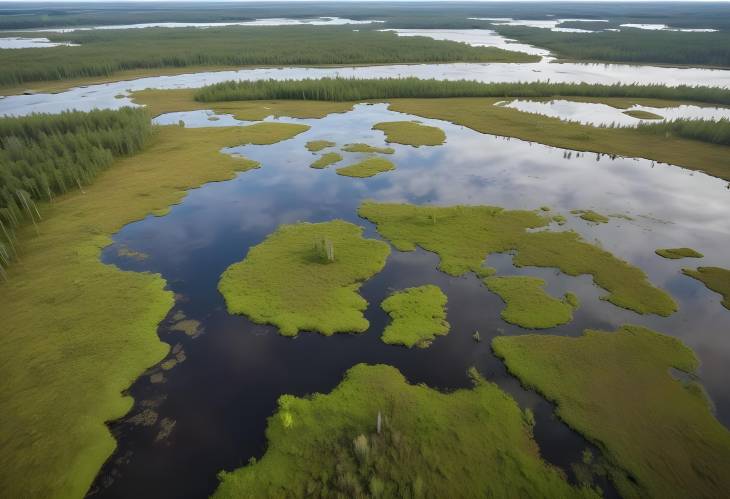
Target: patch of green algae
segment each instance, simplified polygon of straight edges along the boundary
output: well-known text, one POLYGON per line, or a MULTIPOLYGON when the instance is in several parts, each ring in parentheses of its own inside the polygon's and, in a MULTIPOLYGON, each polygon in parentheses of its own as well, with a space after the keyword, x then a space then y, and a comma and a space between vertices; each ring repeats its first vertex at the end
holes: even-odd
POLYGON ((439 269, 455 277, 471 270, 484 278, 495 271, 483 265, 485 257, 492 253, 516 252, 512 262, 518 266, 554 267, 571 276, 586 274, 592 275, 594 283, 609 292, 605 299, 618 306, 640 313, 651 313, 667 316, 676 311, 676 304, 670 296, 650 283, 643 271, 617 258, 607 251, 583 241, 576 232, 531 231, 526 230, 548 226, 550 219, 533 211, 509 210, 491 206, 460 206, 444 207, 365 202, 359 207, 359 215, 375 223, 379 232, 401 251, 411 251, 419 246, 440 256, 439 269))
POLYGON ((651 112, 640 110, 627 110, 622 112, 624 114, 638 119, 651 120, 660 120, 664 119, 663 116, 651 112))
POLYGON ((389 366, 359 364, 349 370, 341 384, 330 393, 301 398, 285 395, 279 399, 279 409, 268 421, 267 431, 268 449, 260 460, 231 472, 220 472, 221 482, 213 497, 217 499, 300 497, 449 497, 600 497, 591 489, 574 487, 568 484, 561 472, 541 459, 526 415, 509 395, 473 372, 474 387, 445 394, 422 385, 409 385, 397 369, 389 366))
POLYGON ((366 178, 374 176, 380 173, 386 172, 395 169, 395 165, 387 159, 375 157, 370 157, 354 164, 339 168, 335 171, 339 175, 360 178, 366 178))
POLYGON ((100 250, 111 243, 111 235, 127 224, 153 213, 162 214, 185 196, 186 190, 207 182, 231 179, 237 172, 259 166, 255 161, 236 159, 218 152, 224 147, 249 143, 271 144, 306 131, 306 126, 271 123, 246 127, 187 129, 179 127, 158 127, 145 151, 116 163, 82 191, 56 198, 53 204, 42 207, 44 218, 38 225, 38 235, 29 227, 19 232, 22 247, 21 260, 8 269, 9 282, 0 284, 0 316, 4 325, 0 340, 0 488, 4 497, 83 498, 101 466, 117 445, 104 422, 120 418, 133 406, 131 397, 121 394, 145 369, 163 359, 170 347, 157 339, 156 328, 173 304, 173 298, 159 275, 123 271, 100 262, 100 250))
POLYGON ((447 297, 437 285, 425 285, 406 289, 393 293, 381 303, 382 309, 390 315, 392 321, 385 329, 381 338, 384 343, 404 345, 410 348, 415 345, 421 347, 428 347, 436 336, 449 333, 450 326, 446 319, 446 309, 447 297))
POLYGON ((664 258, 671 259, 694 258, 703 258, 704 255, 691 248, 685 247, 678 248, 674 248, 658 249, 654 252, 658 255, 664 258))
POLYGON ((484 279, 487 288, 500 296, 506 302, 506 307, 501 313, 502 318, 507 322, 529 329, 545 329, 570 322, 573 317, 573 312, 579 304, 577 296, 571 293, 567 293, 562 300, 555 299, 544 290, 545 281, 539 278, 524 276, 508 276, 502 277, 492 276, 484 279))
POLYGON ((318 169, 323 169, 329 166, 342 160, 342 156, 338 153, 334 152, 330 152, 324 154, 310 165, 311 168, 318 169))
POLYGON ((722 303, 724 307, 730 309, 730 270, 718 267, 699 267, 695 270, 689 269, 683 269, 682 272, 686 275, 696 279, 704 283, 707 288, 722 295, 723 299, 722 303))
POLYGON ((334 142, 323 140, 318 140, 314 141, 310 141, 306 143, 306 148, 311 152, 317 152, 322 150, 326 148, 333 147, 336 145, 334 142))
POLYGON ((422 146, 436 146, 444 143, 446 139, 445 133, 439 128, 422 124, 414 121, 400 121, 396 122, 383 122, 375 124, 372 129, 383 131, 386 135, 386 141, 390 143, 395 143, 405 145, 409 145, 417 147, 422 146))
POLYGON ((609 218, 603 215, 591 210, 574 210, 570 213, 577 215, 579 215, 581 219, 594 223, 608 223, 609 218))
POLYGON ((342 149, 343 152, 365 153, 393 154, 396 151, 390 147, 378 147, 363 143, 354 143, 345 145, 342 149))
POLYGON ((505 359, 508 369, 526 386, 537 390, 556 403, 558 416, 601 448, 609 466, 611 477, 623 497, 724 497, 730 488, 730 474, 726 471, 730 458, 730 432, 715 419, 702 389, 694 382, 685 382, 672 378, 671 367, 692 374, 699 364, 692 351, 677 339, 659 334, 643 327, 626 325, 615 332, 587 331, 578 338, 547 335, 501 336, 492 340, 495 354, 505 359))
POLYGON ((251 248, 243 261, 231 265, 223 274, 218 286, 227 303, 229 312, 246 315, 255 322, 278 326, 282 335, 294 336, 300 331, 313 331, 328 335, 340 332, 364 332, 369 324, 362 314, 368 303, 357 293, 361 283, 383 269, 390 248, 383 241, 362 238, 362 227, 340 220, 321 223, 300 223, 281 226, 261 243, 251 248), (321 242, 332 249, 334 260, 323 257, 321 250, 321 242))

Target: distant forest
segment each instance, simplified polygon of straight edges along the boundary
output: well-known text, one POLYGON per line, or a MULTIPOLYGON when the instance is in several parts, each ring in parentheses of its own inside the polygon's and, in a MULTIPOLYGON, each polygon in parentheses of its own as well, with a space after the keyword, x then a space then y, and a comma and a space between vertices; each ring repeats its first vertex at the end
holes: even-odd
POLYGON ((115 157, 133 154, 142 148, 151 132, 149 116, 143 109, 124 108, 118 111, 102 110, 87 112, 69 112, 58 114, 37 114, 26 117, 10 117, 0 118, 0 224, 0 242, 10 239, 9 233, 4 233, 26 220, 30 222, 36 218, 35 201, 52 201, 56 196, 90 183, 99 172, 109 167, 115 157))
POLYGON ((473 47, 462 43, 435 40, 423 37, 399 37, 394 33, 363 29, 354 32, 353 27, 295 26, 291 27, 246 27, 166 29, 98 30, 46 35, 53 40, 70 41, 81 46, 0 51, 0 85, 13 85, 36 81, 47 81, 111 75, 118 71, 187 66, 312 65, 465 62, 531 62, 540 59, 534 56, 487 47, 473 47))

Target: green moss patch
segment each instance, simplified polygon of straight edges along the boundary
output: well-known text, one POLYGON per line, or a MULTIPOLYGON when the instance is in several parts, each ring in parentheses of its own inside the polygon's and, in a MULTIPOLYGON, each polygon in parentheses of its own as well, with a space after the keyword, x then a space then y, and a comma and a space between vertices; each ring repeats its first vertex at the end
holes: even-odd
POLYGON ((575 210, 571 211, 572 214, 579 215, 581 219, 594 223, 607 223, 609 220, 609 218, 605 216, 591 210, 575 210))
POLYGON ((336 145, 334 142, 323 140, 318 140, 314 141, 310 141, 306 143, 306 148, 311 152, 317 152, 322 150, 326 148, 333 147, 336 145))
POLYGON ((380 241, 362 238, 362 228, 340 220, 322 223, 300 223, 282 226, 261 243, 251 248, 243 261, 232 265, 224 272, 219 283, 219 289, 226 301, 229 312, 246 315, 255 322, 272 324, 278 327, 282 335, 293 336, 300 331, 315 331, 327 335, 339 332, 364 332, 369 324, 362 314, 368 304, 357 292, 362 282, 381 270, 389 253, 388 245, 380 241))
POLYGON ((570 486, 559 471, 542 460, 531 434, 529 418, 505 392, 474 374, 475 387, 445 394, 421 385, 410 385, 394 367, 381 365, 369 366, 361 364, 350 369, 339 386, 330 393, 301 398, 285 395, 279 399, 279 409, 267 422, 268 449, 262 458, 232 472, 223 472, 214 498, 310 497, 598 497, 593 490, 570 486))
POLYGON ((696 383, 679 381, 670 375, 670 367, 692 374, 698 363, 694 353, 678 340, 638 326, 624 326, 615 332, 587 331, 579 338, 546 335, 502 336, 493 339, 494 353, 505 359, 508 369, 528 387, 534 388, 556 403, 559 417, 601 447, 608 462, 612 479, 623 497, 723 497, 730 488, 727 465, 730 460, 730 433, 714 417, 702 390, 696 383))
POLYGON ((663 116, 650 112, 641 110, 628 110, 623 112, 623 114, 639 119, 650 120, 660 120, 664 119, 663 116))
POLYGON ((437 335, 444 335, 448 333, 450 328, 449 324, 446 320, 446 309, 447 298, 440 288, 434 285, 425 285, 419 287, 409 288, 392 294, 382 302, 381 306, 391 317, 392 321, 385 329, 382 336, 383 343, 392 344, 398 344, 410 347, 415 345, 426 348, 437 335))
POLYGON ((723 299, 722 303, 724 307, 730 309, 730 270, 718 267, 700 267, 695 270, 689 269, 682 269, 683 273, 704 283, 706 287, 722 295, 723 299))
POLYGON ((671 259, 694 258, 703 258, 704 255, 691 248, 685 247, 675 248, 658 249, 654 252, 658 255, 664 258, 671 259))
POLYGON ((383 131, 386 135, 386 142, 413 146, 417 147, 422 146, 434 146, 443 144, 446 139, 445 133, 439 128, 422 124, 418 122, 410 121, 400 121, 396 122, 383 122, 374 124, 373 129, 383 131))
POLYGON ((492 276, 484 279, 486 286, 504 300, 507 306, 501 313, 502 318, 508 322, 528 329, 545 329, 572 321, 574 309, 578 306, 578 298, 570 292, 561 300, 556 299, 544 291, 545 281, 539 278, 524 276, 510 276, 502 277, 492 276))
POLYGON ((337 168, 336 173, 343 176, 362 178, 372 177, 380 173, 386 172, 395 169, 395 165, 390 161, 383 158, 372 157, 345 167, 337 168))
POLYGON ((492 253, 517 252, 512 262, 518 266, 554 267, 571 276, 591 274, 595 284, 610 292, 605 299, 618 306, 641 313, 653 313, 666 316, 676 311, 676 304, 668 294, 652 285, 641 270, 615 257, 611 253, 583 241, 576 232, 531 231, 526 230, 548 226, 550 219, 533 211, 509 210, 491 206, 462 206, 442 207, 366 202, 359 209, 359 215, 377 224, 378 231, 400 251, 413 251, 417 245, 440 256, 439 269, 455 277, 471 270, 483 277, 492 274, 494 270, 483 266, 484 257, 492 253))
POLYGON ((338 153, 334 152, 330 152, 324 154, 310 165, 311 168, 319 169, 323 169, 329 166, 342 160, 342 156, 338 153))
POLYGON ((347 152, 360 153, 373 153, 388 154, 392 154, 396 151, 391 147, 379 147, 370 145, 363 143, 355 143, 351 144, 346 144, 341 150, 347 152))

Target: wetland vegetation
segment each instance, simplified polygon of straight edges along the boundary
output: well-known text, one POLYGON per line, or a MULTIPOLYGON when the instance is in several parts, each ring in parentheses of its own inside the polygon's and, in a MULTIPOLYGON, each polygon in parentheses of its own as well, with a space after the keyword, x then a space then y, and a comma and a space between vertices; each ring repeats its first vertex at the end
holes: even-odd
POLYGON ((730 270, 718 267, 699 267, 696 269, 683 269, 682 272, 686 275, 698 280, 705 284, 708 288, 722 295, 723 299, 722 303, 724 307, 730 309, 730 270))
POLYGON ((339 153, 333 152, 329 152, 322 155, 310 165, 311 168, 320 169, 326 168, 331 165, 340 162, 343 158, 339 153))
POLYGON ((664 258, 671 259, 694 258, 701 258, 705 255, 691 248, 685 247, 681 247, 679 248, 672 248, 658 249, 654 252, 658 255, 664 258))
POLYGON ((336 173, 343 176, 361 178, 365 178, 372 177, 381 173, 393 170, 396 168, 394 163, 384 158, 376 157, 370 157, 360 161, 337 169, 336 173))
POLYGON ((424 125, 420 123, 411 121, 402 121, 398 122, 388 122, 378 123, 373 126, 373 129, 385 132, 387 142, 417 147, 422 146, 434 146, 442 144, 446 140, 446 136, 442 129, 432 126, 424 125))
POLYGON ((381 304, 382 309, 390 315, 392 321, 385 329, 382 336, 382 341, 388 344, 397 344, 409 347, 428 347, 436 336, 448 334, 450 327, 446 319, 446 310, 447 298, 440 288, 434 285, 426 285, 395 292, 385 299, 381 304))

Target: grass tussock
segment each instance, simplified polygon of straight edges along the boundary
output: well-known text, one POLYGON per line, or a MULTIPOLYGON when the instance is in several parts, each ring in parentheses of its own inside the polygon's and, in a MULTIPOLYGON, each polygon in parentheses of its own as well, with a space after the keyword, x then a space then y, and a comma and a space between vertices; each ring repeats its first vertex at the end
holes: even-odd
POLYGON ((389 253, 389 246, 381 241, 362 238, 362 227, 339 220, 322 223, 302 223, 281 226, 261 243, 251 248, 243 261, 231 265, 222 275, 219 286, 231 313, 244 314, 255 322, 276 325, 284 336, 295 336, 300 331, 313 331, 328 335, 340 332, 364 332, 369 324, 362 314, 368 304, 357 292, 362 282, 381 270, 389 253))
POLYGON ((507 276, 503 277, 491 276, 484 279, 487 288, 501 297, 507 305, 501 313, 501 317, 507 322, 529 329, 545 329, 570 322, 573 317, 573 312, 579 305, 577 296, 568 292, 560 301, 544 291, 545 281, 541 279, 527 276, 507 276))
POLYGON ((406 289, 393 293, 383 301, 381 305, 382 309, 390 315, 392 321, 385 329, 381 338, 384 343, 404 345, 408 347, 428 347, 436 336, 448 334, 450 327, 446 319, 446 311, 447 297, 437 285, 425 285, 406 289))
POLYGON ((275 497, 512 497, 517 489, 523 497, 600 497, 594 490, 570 485, 559 471, 541 459, 527 416, 510 396, 472 371, 475 387, 443 393, 425 386, 408 384, 398 370, 389 366, 359 364, 349 370, 341 384, 330 393, 300 398, 285 394, 280 398, 277 412, 269 418, 266 433, 268 442, 267 451, 261 459, 231 472, 222 472, 220 484, 213 497, 217 499, 275 497))
POLYGON ((600 444, 608 464, 611 478, 623 497, 722 497, 730 486, 727 464, 730 459, 730 432, 716 420, 701 388, 695 381, 685 382, 674 379, 670 373, 671 368, 693 374, 699 363, 692 351, 678 340, 639 326, 623 326, 617 332, 587 331, 578 338, 551 335, 501 336, 493 339, 493 350, 504 359, 509 370, 526 386, 535 389, 557 404, 557 416, 589 439, 600 444))
POLYGON ((591 275, 595 284, 609 292, 604 298, 615 305, 643 314, 652 313, 667 317, 677 310, 677 305, 668 294, 652 285, 644 272, 604 250, 582 240, 576 232, 531 231, 526 230, 549 226, 550 218, 533 211, 509 210, 491 206, 461 206, 439 207, 369 202, 364 202, 359 209, 359 215, 376 224, 378 231, 400 251, 413 251, 417 245, 440 256, 439 268, 450 275, 458 276, 470 271, 486 278, 495 271, 482 265, 485 257, 492 253, 516 252, 512 262, 518 266, 554 267, 570 276, 591 275))

